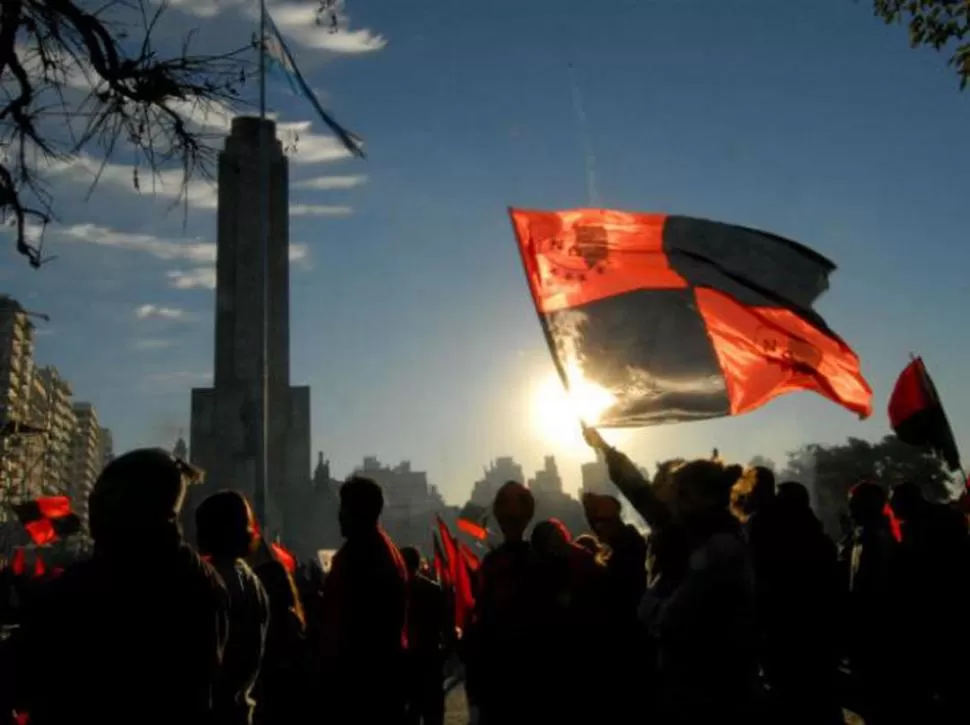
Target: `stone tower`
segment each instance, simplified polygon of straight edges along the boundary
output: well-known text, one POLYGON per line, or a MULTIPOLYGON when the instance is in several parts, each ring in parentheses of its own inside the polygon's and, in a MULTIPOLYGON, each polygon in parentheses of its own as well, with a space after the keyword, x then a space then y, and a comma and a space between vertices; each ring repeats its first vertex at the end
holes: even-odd
POLYGON ((264 282, 261 244, 261 181, 264 165, 268 160, 268 258, 266 266, 268 336, 267 343, 267 482, 263 528, 274 535, 284 530, 288 489, 308 487, 310 458, 310 388, 290 386, 289 335, 288 167, 273 121, 237 116, 218 160, 218 211, 214 378, 212 387, 193 389, 190 447, 193 464, 206 470, 206 483, 194 492, 193 499, 223 488, 236 488, 256 504, 259 399, 263 298, 260 291, 264 282))

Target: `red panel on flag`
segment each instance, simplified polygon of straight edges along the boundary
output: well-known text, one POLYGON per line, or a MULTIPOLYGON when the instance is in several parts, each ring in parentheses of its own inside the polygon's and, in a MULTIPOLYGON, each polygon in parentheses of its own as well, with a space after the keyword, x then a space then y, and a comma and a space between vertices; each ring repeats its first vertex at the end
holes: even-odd
POLYGON ((52 519, 61 518, 70 515, 72 511, 70 499, 65 496, 56 496, 54 497, 44 497, 36 499, 36 503, 41 516, 52 519))
POLYGON ((42 546, 51 543, 56 540, 57 534, 54 525, 50 519, 46 518, 24 523, 24 527, 30 536, 35 545, 42 546))
POLYGON ((872 409, 872 391, 862 375, 858 357, 844 342, 826 334, 790 310, 771 307, 746 307, 725 294, 709 289, 696 289, 698 312, 703 317, 723 372, 729 393, 732 415, 748 412, 762 406, 775 397, 794 391, 809 390, 816 392, 863 417, 870 416, 872 409))
POLYGON ((586 209, 552 212, 514 209, 510 212, 533 297, 540 312, 546 313, 573 307, 638 289, 679 289, 687 287, 687 282, 672 269, 664 251, 663 232, 666 215, 630 213, 610 210, 586 209))
POLYGON ((470 520, 459 518, 457 524, 458 529, 464 533, 478 540, 483 541, 487 539, 487 529, 479 524, 470 520))

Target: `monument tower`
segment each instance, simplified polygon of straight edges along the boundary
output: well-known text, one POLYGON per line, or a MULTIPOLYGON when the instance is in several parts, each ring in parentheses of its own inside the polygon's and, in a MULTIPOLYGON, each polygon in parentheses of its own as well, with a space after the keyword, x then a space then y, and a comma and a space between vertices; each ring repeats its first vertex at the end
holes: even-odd
MULTIPOLYGON (((226 488, 237 489, 257 504, 265 502, 263 527, 271 533, 281 532, 286 524, 287 489, 308 485, 310 460, 310 387, 290 387, 289 324, 288 164, 273 121, 250 117, 233 118, 231 132, 219 157, 214 378, 212 387, 192 389, 190 448, 192 463, 206 471, 206 483, 192 491, 188 509, 211 492, 226 488), (266 286, 266 446, 267 490, 258 493, 259 425, 263 347, 264 282, 266 286), (261 209, 266 202, 267 257, 264 266, 261 209), (268 200, 262 198, 266 188, 268 200)), ((185 520, 186 528, 192 530, 191 521, 185 520)))

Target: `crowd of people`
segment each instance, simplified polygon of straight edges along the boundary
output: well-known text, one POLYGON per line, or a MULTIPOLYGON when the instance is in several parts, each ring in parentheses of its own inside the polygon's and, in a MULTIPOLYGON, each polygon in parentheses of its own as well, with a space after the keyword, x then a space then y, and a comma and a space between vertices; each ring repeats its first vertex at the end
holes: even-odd
MULTIPOLYGON (((587 430, 588 442, 604 453, 614 485, 650 526, 648 537, 623 520, 618 497, 588 494, 582 498, 590 531, 575 537, 557 520, 534 522, 535 503, 527 487, 510 481, 497 492, 492 511, 501 535, 473 574, 471 611, 456 617, 455 594, 415 548, 398 549, 380 526, 384 494, 372 480, 351 477, 340 489, 340 527, 345 541, 326 574, 313 562, 292 573, 271 554, 245 497, 228 490, 213 495, 195 510, 197 546, 184 542, 178 522, 186 488, 181 464, 164 450, 140 450, 118 457, 102 473, 88 501, 94 553, 43 584, 20 590, 15 629, 0 645, 0 720, 34 725, 214 723, 220 725, 289 725, 296 722, 442 725, 444 714, 444 673, 450 662, 460 663, 472 718, 485 725, 645 722, 661 725, 698 725, 719 722, 836 725, 848 707, 871 725, 970 722, 962 687, 970 674, 962 616, 970 603, 967 520, 958 509, 924 500, 918 482, 905 482, 890 491, 864 480, 850 489, 847 537, 838 546, 823 530, 803 485, 776 481, 769 469, 732 467, 710 459, 666 465, 651 484, 627 457, 587 430)), ((7 578, 2 607, 15 583, 7 578)))

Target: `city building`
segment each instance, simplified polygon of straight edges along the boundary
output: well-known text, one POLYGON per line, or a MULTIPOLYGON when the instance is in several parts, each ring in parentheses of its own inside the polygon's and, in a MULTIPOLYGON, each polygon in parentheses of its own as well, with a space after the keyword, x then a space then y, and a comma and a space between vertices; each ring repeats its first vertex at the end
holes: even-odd
MULTIPOLYGON (((6 501, 22 498, 26 492, 29 459, 35 445, 33 440, 40 432, 28 423, 33 382, 34 326, 27 311, 13 298, 2 294, 0 298, 0 495, 6 501)), ((6 507, 0 505, 0 518, 7 519, 6 507)))
POLYGON ((446 507, 442 497, 436 486, 429 485, 426 472, 412 470, 410 462, 405 461, 393 467, 382 465, 375 456, 364 457, 362 464, 353 473, 373 480, 383 488, 385 505, 381 520, 384 528, 398 546, 417 545, 426 548, 435 515, 441 513, 446 507))
POLYGON ((66 379, 52 365, 36 370, 31 402, 31 423, 44 432, 35 439, 40 445, 35 458, 31 478, 35 483, 31 486, 36 495, 58 495, 68 493, 71 485, 70 470, 71 451, 77 420, 71 401, 73 391, 66 379))
POLYGON ((596 461, 581 464, 581 493, 589 493, 601 495, 616 495, 616 489, 610 480, 608 466, 602 451, 596 450, 596 461))
POLYGON ((301 509, 310 490, 310 388, 290 386, 288 164, 273 121, 249 117, 236 117, 218 160, 218 191, 214 377, 212 387, 192 390, 190 445, 191 462, 205 472, 205 483, 191 490, 183 524, 190 539, 194 530, 192 510, 208 493, 224 488, 234 488, 248 497, 269 536, 282 535, 290 546, 300 548, 294 540, 310 533, 294 522, 305 518, 301 509), (257 469, 261 461, 260 420, 267 421, 265 482, 257 469), (264 379, 267 411, 262 410, 264 379), (264 321, 267 332, 264 351, 264 321))
POLYGON ((115 458, 113 440, 113 435, 110 429, 102 427, 100 430, 100 468, 99 473, 115 458))
POLYGON ((72 498, 74 510, 79 516, 86 527, 88 516, 88 497, 103 467, 103 452, 101 430, 96 410, 90 402, 77 402, 72 406, 77 421, 71 445, 68 469, 68 479, 70 483, 69 494, 72 498))
POLYGON ((473 485, 470 501, 477 506, 490 509, 496 494, 500 487, 509 481, 525 483, 525 477, 523 469, 512 457, 498 457, 489 466, 484 469, 484 477, 473 485))
POLYGON ((535 496, 548 496, 553 497, 563 494, 563 483, 558 471, 556 462, 554 456, 546 456, 544 459, 544 467, 536 473, 535 477, 529 481, 529 487, 535 496))

